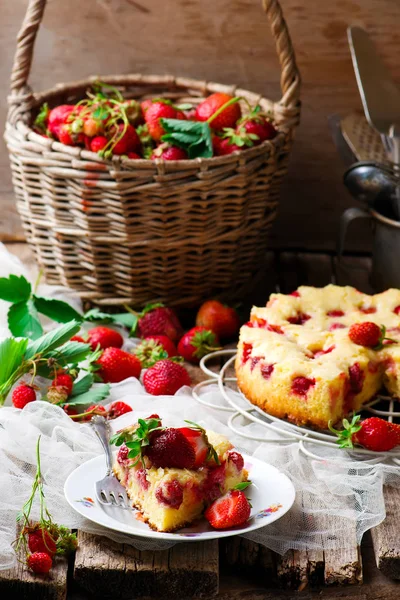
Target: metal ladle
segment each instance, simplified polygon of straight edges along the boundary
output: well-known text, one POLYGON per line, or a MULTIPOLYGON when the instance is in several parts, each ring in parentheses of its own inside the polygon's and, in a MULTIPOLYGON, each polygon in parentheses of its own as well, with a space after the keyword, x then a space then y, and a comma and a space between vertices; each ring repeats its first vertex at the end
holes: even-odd
POLYGON ((372 161, 362 161, 353 164, 344 174, 343 181, 349 191, 354 198, 368 205, 368 207, 373 207, 379 199, 384 198, 390 201, 396 194, 396 188, 399 184, 399 179, 394 170, 388 166, 372 161))

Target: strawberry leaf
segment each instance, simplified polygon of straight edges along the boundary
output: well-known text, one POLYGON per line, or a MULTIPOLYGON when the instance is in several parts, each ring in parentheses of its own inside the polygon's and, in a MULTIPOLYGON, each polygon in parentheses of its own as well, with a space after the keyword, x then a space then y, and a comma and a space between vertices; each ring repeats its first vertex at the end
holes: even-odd
POLYGON ((71 395, 72 398, 78 396, 87 392, 92 386, 94 382, 94 378, 91 373, 87 373, 86 375, 79 380, 74 382, 74 383, 71 395))
POLYGON ((83 320, 91 322, 98 322, 104 324, 110 323, 114 323, 119 324, 131 329, 136 325, 137 321, 137 316, 131 312, 123 313, 111 314, 100 311, 98 308, 95 308, 90 310, 83 315, 83 320))
POLYGON ((83 344, 79 342, 70 341, 64 344, 57 349, 46 354, 46 357, 51 358, 56 358, 60 366, 64 366, 78 363, 86 359, 91 352, 92 352, 90 344, 83 344))
POLYGON ((6 383, 14 372, 15 372, 20 365, 25 354, 28 344, 29 339, 15 339, 10 337, 3 340, 0 344, 0 386, 6 383))
POLYGON ((46 133, 47 126, 47 122, 50 110, 48 104, 44 103, 41 107, 40 111, 37 116, 34 122, 34 128, 43 133, 46 133))
POLYGON ((63 301, 55 299, 50 299, 33 295, 33 301, 37 311, 55 321, 61 323, 66 323, 75 319, 76 321, 82 320, 83 316, 79 313, 67 303, 63 301))
POLYGON ((80 323, 74 320, 57 328, 47 333, 36 340, 29 343, 25 358, 30 358, 38 354, 42 355, 51 352, 63 344, 70 340, 73 335, 77 334, 80 329, 80 323))
POLYGON ((247 482, 242 482, 236 485, 233 489, 237 490, 242 491, 251 485, 253 483, 250 481, 245 481, 247 482))
POLYGON ((11 332, 15 337, 27 337, 30 339, 34 340, 38 338, 44 333, 35 307, 31 300, 16 303, 11 305, 8 312, 8 325, 11 332))
POLYGON ((17 276, 12 274, 7 278, 0 278, 0 299, 10 302, 14 303, 18 303, 26 301, 30 298, 31 292, 31 286, 24 276, 17 276))
POLYGON ((94 388, 75 396, 68 398, 64 404, 68 404, 69 406, 73 406, 88 405, 98 403, 108 397, 110 392, 110 384, 100 384, 94 388))
POLYGON ((210 125, 206 122, 187 121, 176 119, 170 119, 162 118, 160 121, 166 133, 161 139, 170 143, 178 146, 186 150, 190 159, 199 157, 208 158, 213 156, 213 150, 210 125))

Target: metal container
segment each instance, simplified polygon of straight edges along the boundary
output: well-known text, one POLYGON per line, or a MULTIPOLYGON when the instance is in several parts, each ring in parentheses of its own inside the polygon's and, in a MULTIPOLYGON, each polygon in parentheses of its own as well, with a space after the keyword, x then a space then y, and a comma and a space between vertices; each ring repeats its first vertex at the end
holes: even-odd
POLYGON ((368 219, 370 222, 373 239, 372 271, 370 277, 370 282, 373 288, 378 292, 383 291, 389 288, 400 288, 400 222, 392 219, 378 211, 378 207, 371 207, 367 209, 353 207, 344 211, 341 217, 338 245, 338 255, 340 260, 344 250, 347 231, 349 224, 356 219, 368 219))

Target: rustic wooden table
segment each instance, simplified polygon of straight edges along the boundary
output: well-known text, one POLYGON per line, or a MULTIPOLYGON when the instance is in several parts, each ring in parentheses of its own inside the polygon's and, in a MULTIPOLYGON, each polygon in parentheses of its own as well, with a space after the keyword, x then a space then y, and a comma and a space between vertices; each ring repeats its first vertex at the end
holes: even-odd
MULTIPOLYGON (((399 600, 400 594, 400 554, 400 489, 390 487, 385 488, 386 519, 364 537, 361 547, 357 547, 355 531, 349 530, 349 537, 354 540, 352 549, 344 551, 290 551, 281 557, 259 545, 241 538, 231 538, 223 542, 182 543, 164 552, 142 552, 128 546, 115 543, 105 538, 78 532, 79 546, 75 557, 69 564, 60 560, 49 579, 40 579, 31 575, 21 566, 6 572, 0 572, 0 598, 7 600, 17 599, 70 600, 155 598, 164 597, 184 599, 198 597, 222 600, 274 600, 300 598, 304 600, 319 598, 326 600, 399 600)), ((368 283, 369 257, 348 257, 339 265, 333 255, 290 251, 269 253, 252 303, 263 303, 272 291, 290 292, 302 284, 321 286, 333 281, 341 285, 351 284, 366 292, 372 291, 368 283)), ((7 246, 34 270, 32 255, 26 245, 14 243, 7 246)), ((190 367, 193 381, 200 381, 204 376, 198 368, 190 367)))

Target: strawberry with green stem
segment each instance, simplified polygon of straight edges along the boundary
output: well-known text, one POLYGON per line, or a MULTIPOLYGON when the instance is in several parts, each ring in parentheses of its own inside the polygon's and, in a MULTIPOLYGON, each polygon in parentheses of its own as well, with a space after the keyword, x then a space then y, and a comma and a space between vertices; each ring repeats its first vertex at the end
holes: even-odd
POLYGON ((36 472, 30 496, 17 516, 17 521, 21 527, 21 531, 14 543, 16 553, 19 561, 19 552, 23 549, 25 557, 24 563, 35 572, 48 572, 51 567, 51 562, 45 559, 45 555, 41 557, 34 555, 45 554, 51 559, 55 554, 66 555, 76 550, 77 546, 77 537, 65 527, 54 523, 46 504, 41 468, 40 443, 41 436, 39 435, 36 446, 36 472), (38 494, 39 498, 39 519, 36 523, 32 522, 30 517, 34 501, 38 494), (27 553, 29 548, 33 554, 27 553), (39 568, 42 563, 43 569, 39 568))
POLYGON ((194 364, 198 364, 201 358, 210 353, 221 349, 218 338, 212 330, 201 326, 195 326, 183 335, 178 345, 178 353, 186 360, 194 364))
POLYGON ((329 430, 338 437, 337 442, 340 448, 346 448, 353 449, 355 444, 362 446, 367 449, 377 452, 384 452, 389 451, 400 444, 400 425, 389 422, 377 417, 370 417, 362 421, 360 415, 354 415, 350 423, 347 419, 343 419, 343 430, 334 429, 329 422, 329 430))

